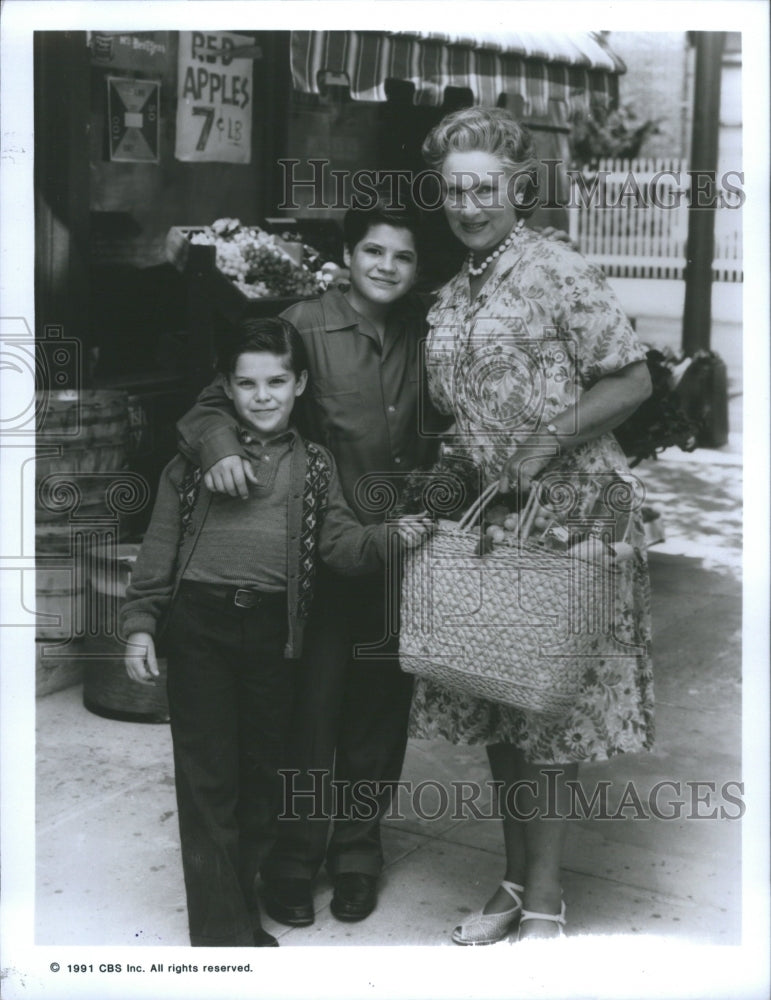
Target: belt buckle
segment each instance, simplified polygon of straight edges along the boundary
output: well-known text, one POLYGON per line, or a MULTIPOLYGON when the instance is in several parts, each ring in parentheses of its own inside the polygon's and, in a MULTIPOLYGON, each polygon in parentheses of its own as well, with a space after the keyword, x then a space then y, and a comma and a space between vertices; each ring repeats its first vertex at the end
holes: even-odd
POLYGON ((235 591, 233 599, 233 604, 237 607, 244 609, 250 609, 256 607, 259 602, 259 594, 244 588, 240 588, 235 591))

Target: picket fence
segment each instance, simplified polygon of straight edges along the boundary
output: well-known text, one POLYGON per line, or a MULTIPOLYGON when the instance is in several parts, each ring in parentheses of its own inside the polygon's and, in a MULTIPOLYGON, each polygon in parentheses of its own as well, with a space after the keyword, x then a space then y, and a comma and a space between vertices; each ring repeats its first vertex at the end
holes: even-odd
MULTIPOLYGON (((688 222, 687 202, 690 183, 686 161, 678 158, 642 158, 629 160, 606 159, 599 162, 597 174, 584 174, 582 185, 572 177, 568 214, 570 238, 586 257, 599 265, 609 276, 645 278, 683 278, 685 269, 688 222), (592 195, 592 185, 596 183, 597 187, 592 195)), ((715 246, 712 269, 713 280, 739 282, 743 280, 741 225, 742 210, 738 208, 722 208, 715 212, 715 246)))

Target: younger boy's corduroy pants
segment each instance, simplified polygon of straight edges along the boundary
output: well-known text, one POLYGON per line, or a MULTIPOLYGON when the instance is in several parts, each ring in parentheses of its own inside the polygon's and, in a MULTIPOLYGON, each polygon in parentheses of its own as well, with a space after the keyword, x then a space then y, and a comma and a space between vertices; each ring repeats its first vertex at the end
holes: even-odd
POLYGON ((235 587, 182 582, 165 634, 168 653, 168 698, 173 746, 178 814, 191 944, 198 946, 253 946, 253 924, 260 919, 253 886, 259 866, 271 846, 282 785, 278 769, 284 765, 284 749, 297 672, 296 663, 282 657, 287 634, 285 594, 262 595, 254 608, 240 608, 234 602, 235 587))

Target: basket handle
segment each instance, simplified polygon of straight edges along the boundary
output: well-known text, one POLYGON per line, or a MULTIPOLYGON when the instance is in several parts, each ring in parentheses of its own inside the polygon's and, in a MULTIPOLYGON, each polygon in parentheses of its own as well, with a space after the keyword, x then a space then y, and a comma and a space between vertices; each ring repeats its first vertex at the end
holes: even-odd
MULTIPOLYGON (((480 495, 469 508, 458 523, 458 530, 466 531, 470 529, 499 490, 499 483, 496 481, 488 486, 480 495)), ((538 506, 537 501, 538 483, 533 480, 525 507, 522 512, 518 525, 517 534, 524 541, 528 536, 534 520, 538 506)))
POLYGON ((539 491, 539 484, 533 480, 524 509, 521 513, 517 523, 516 536, 520 541, 525 542, 529 536, 533 525, 538 507, 537 495, 539 491))
POLYGON ((472 504, 463 516, 458 523, 458 530, 464 531, 469 529, 474 523, 498 491, 500 484, 496 481, 488 486, 472 504))

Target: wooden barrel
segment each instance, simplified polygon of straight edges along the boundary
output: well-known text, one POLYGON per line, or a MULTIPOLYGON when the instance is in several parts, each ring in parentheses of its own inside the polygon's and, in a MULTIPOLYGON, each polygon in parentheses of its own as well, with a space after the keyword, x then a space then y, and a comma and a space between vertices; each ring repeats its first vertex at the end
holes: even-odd
POLYGON ((72 566, 47 566, 38 561, 36 565, 36 613, 47 617, 36 620, 36 639, 41 640, 55 640, 75 637, 83 633, 84 614, 85 580, 72 566))
POLYGON ((45 640, 35 640, 35 694, 37 698, 83 682, 83 642, 79 641, 65 644, 51 644, 45 640))
POLYGON ((61 553, 70 550, 70 520, 77 495, 77 518, 106 514, 105 491, 110 482, 103 474, 122 470, 126 464, 128 432, 128 393, 102 390, 41 391, 36 394, 36 547, 37 553, 61 553), (72 489, 67 486, 67 476, 71 476, 72 489))
POLYGON ((124 721, 148 723, 165 723, 169 721, 168 706, 166 694, 166 660, 159 660, 160 678, 152 685, 142 685, 130 679, 126 672, 121 652, 121 648, 117 642, 104 644, 101 656, 93 660, 90 654, 95 651, 95 643, 89 639, 87 643, 90 655, 84 661, 83 682, 83 705, 88 711, 103 717, 124 721))
POLYGON ((39 390, 36 394, 36 429, 38 436, 56 443, 72 444, 76 447, 86 447, 90 441, 98 445, 112 442, 126 431, 128 393, 118 390, 39 390))
MULTIPOLYGON (((123 656, 125 648, 115 634, 113 615, 109 613, 109 628, 88 637, 86 641, 87 657, 84 662, 83 704, 92 713, 117 720, 151 723, 168 722, 169 718, 166 691, 166 660, 159 659, 160 677, 153 686, 142 685, 131 680, 126 673, 123 656)), ((92 551, 90 561, 89 596, 92 606, 109 608, 116 611, 124 597, 138 549, 139 544, 123 544, 112 547, 92 551)))

